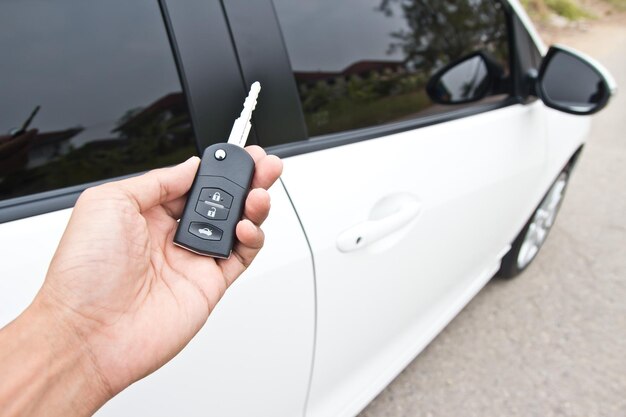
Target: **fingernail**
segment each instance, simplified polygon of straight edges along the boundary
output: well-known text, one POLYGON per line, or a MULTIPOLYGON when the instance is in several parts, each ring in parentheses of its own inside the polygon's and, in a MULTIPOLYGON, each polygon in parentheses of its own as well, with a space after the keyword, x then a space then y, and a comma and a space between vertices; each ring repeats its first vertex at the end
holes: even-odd
POLYGON ((191 157, 187 159, 187 160, 180 164, 185 164, 190 162, 190 161, 195 159, 197 160, 201 159, 199 157, 195 156, 191 156, 191 157))

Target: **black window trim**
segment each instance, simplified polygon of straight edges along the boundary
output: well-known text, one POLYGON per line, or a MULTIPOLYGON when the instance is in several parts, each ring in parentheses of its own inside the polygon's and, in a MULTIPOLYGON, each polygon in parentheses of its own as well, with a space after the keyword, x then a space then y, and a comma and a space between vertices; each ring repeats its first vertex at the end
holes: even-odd
POLYGON ((537 101, 538 97, 532 94, 534 86, 529 85, 532 81, 532 75, 524 68, 529 68, 538 72, 541 61, 535 69, 531 61, 531 57, 536 51, 543 58, 540 50, 524 24, 518 15, 514 12, 511 12, 510 25, 511 39, 513 40, 515 49, 519 51, 524 50, 528 51, 528 56, 523 56, 526 54, 518 53, 515 54, 517 74, 516 79, 516 91, 521 103, 527 105, 537 101), (526 36, 518 36, 518 32, 523 32, 526 36))
POLYGON ((521 103, 518 97, 510 96, 498 102, 478 104, 440 114, 419 117, 414 119, 371 127, 319 136, 309 139, 267 147, 266 152, 282 158, 329 149, 368 140, 381 139, 387 136, 469 117, 521 103))

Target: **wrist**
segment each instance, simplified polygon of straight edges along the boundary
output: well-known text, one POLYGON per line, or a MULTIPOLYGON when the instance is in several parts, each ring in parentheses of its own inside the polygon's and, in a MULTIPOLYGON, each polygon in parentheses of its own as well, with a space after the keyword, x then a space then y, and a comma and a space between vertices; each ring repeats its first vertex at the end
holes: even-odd
POLYGON ((0 373, 6 376, 0 384, 0 404, 10 405, 0 412, 0 416, 13 415, 86 416, 92 414, 112 396, 90 356, 90 351, 82 338, 58 309, 37 297, 28 309, 0 332, 0 373))

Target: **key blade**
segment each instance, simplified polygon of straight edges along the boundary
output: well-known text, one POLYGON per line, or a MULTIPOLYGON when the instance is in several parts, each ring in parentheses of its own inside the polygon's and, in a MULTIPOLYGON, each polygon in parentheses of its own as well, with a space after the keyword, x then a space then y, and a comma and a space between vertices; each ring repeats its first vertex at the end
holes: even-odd
POLYGON ((251 126, 251 120, 252 114, 256 106, 259 93, 261 89, 260 82, 256 82, 251 85, 250 91, 246 99, 245 98, 243 109, 239 118, 235 120, 234 124, 227 142, 241 147, 245 146, 251 126))

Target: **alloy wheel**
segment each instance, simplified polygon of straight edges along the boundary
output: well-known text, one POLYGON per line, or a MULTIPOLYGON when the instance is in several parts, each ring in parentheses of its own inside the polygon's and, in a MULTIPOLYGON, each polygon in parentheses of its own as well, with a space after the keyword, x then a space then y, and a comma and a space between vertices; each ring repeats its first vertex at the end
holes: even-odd
POLYGON ((563 199, 564 193, 568 179, 568 172, 562 172, 553 185, 533 216, 533 220, 529 226, 517 258, 517 265, 520 270, 524 268, 534 259, 545 240, 554 222, 563 199))

